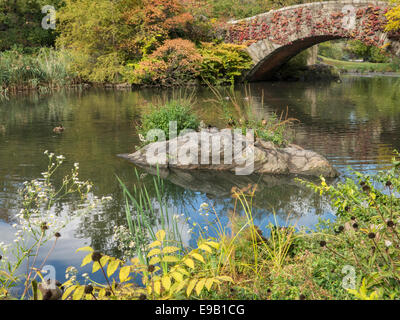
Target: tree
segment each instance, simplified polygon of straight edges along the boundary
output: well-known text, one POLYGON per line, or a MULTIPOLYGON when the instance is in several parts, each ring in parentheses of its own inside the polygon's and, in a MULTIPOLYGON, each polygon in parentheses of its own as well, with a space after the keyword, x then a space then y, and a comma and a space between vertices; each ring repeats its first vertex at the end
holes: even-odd
POLYGON ((50 46, 54 45, 56 33, 53 29, 44 30, 41 25, 42 20, 45 16, 41 10, 44 5, 53 5, 57 10, 61 5, 61 0, 0 0, 0 50, 8 50, 14 45, 19 45, 23 47, 33 47, 50 46))
MULTIPOLYGON (((388 12, 386 15, 388 22, 386 27, 386 31, 395 31, 400 30, 400 4, 390 10, 388 12)), ((396 1, 399 2, 398 0, 396 1)))

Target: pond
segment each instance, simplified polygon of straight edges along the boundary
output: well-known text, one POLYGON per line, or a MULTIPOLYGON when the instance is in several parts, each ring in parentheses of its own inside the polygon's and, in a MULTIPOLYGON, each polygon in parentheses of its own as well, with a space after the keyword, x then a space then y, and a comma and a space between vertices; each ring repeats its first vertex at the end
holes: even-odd
MULTIPOLYGON (((15 222, 15 215, 22 209, 18 191, 24 181, 39 178, 49 162, 43 152, 47 150, 66 157, 66 161, 54 183, 59 183, 62 176, 68 172, 75 162, 79 162, 81 179, 92 181, 94 185, 93 194, 99 197, 112 196, 112 201, 70 225, 64 230, 55 250, 47 263, 56 266, 58 280, 63 281, 66 267, 72 265, 78 268, 80 272, 88 272, 89 268, 79 268, 82 257, 85 253, 75 253, 76 249, 88 245, 103 252, 116 255, 120 253, 113 238, 114 226, 126 224, 122 190, 117 180, 116 175, 131 189, 138 182, 134 165, 116 155, 131 152, 139 142, 134 123, 152 102, 165 100, 169 97, 183 93, 178 91, 149 89, 129 91, 90 89, 86 90, 69 90, 46 95, 24 94, 0 100, 0 243, 12 241, 15 230, 12 226, 15 222), (53 128, 60 124, 66 128, 61 135, 53 134, 53 128)), ((242 99, 253 101, 254 110, 261 116, 273 112, 279 114, 288 111, 288 116, 299 119, 300 123, 295 126, 295 143, 324 155, 341 174, 340 180, 349 175, 351 168, 365 172, 373 172, 386 167, 390 163, 393 148, 400 150, 400 79, 395 77, 374 77, 344 76, 341 83, 256 83, 235 88, 242 99)), ((313 227, 320 217, 334 219, 334 214, 327 200, 294 183, 292 178, 274 177, 271 181, 261 184, 255 198, 254 207, 255 222, 261 229, 272 220, 274 211, 280 224, 295 223, 299 226, 313 227)), ((230 190, 236 181, 222 183, 211 175, 202 179, 210 183, 189 186, 177 184, 168 180, 164 181, 171 214, 183 214, 192 219, 181 225, 185 242, 194 245, 197 231, 190 232, 195 222, 206 226, 205 216, 199 216, 199 208, 204 202, 214 207, 223 224, 228 223, 228 211, 234 207, 234 201, 230 196, 230 190)), ((214 97, 209 88, 197 88, 195 110, 206 123, 218 126, 223 126, 222 111, 211 101, 214 97)), ((59 216, 71 214, 70 199, 57 206, 59 216)), ((149 186, 151 196, 152 175, 140 174, 141 183, 149 186)), ((47 253, 47 245, 41 252, 42 257, 47 253)), ((257 177, 248 177, 253 180, 257 181, 257 177)))

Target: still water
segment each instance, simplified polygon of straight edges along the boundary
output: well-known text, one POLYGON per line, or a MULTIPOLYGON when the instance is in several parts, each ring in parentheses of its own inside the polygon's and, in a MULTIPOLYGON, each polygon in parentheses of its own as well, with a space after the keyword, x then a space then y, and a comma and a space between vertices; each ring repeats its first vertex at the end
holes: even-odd
MULTIPOLYGON (((116 174, 130 189, 138 182, 134 170, 134 165, 115 155, 134 151, 139 142, 134 123, 152 102, 163 100, 180 93, 153 89, 129 91, 103 90, 92 89, 80 91, 66 91, 47 95, 25 94, 0 100, 0 242, 13 241, 15 216, 21 209, 21 201, 17 192, 24 181, 39 178, 47 165, 47 157, 42 153, 46 150, 67 157, 64 165, 54 183, 59 183, 61 177, 69 171, 75 162, 79 162, 81 180, 91 180, 94 184, 93 196, 110 196, 114 199, 107 205, 85 216, 65 229, 55 251, 47 263, 56 266, 58 280, 63 281, 66 267, 71 265, 79 267, 84 253, 75 253, 77 248, 88 245, 103 252, 118 255, 117 245, 113 238, 113 228, 126 223, 122 191, 116 179, 116 174), (55 135, 52 129, 60 124, 65 127, 64 134, 55 135)), ((371 173, 386 167, 390 162, 392 149, 400 149, 400 77, 360 77, 346 76, 341 83, 259 83, 235 89, 242 100, 252 101, 254 111, 262 117, 271 112, 279 113, 288 110, 288 116, 299 119, 300 123, 295 125, 295 143, 324 155, 339 171, 342 179, 349 174, 349 168, 371 173)), ((262 228, 272 220, 272 212, 276 213, 279 223, 284 224, 287 220, 300 226, 313 227, 320 217, 334 219, 334 213, 326 199, 321 198, 305 188, 293 183, 293 178, 274 177, 261 183, 254 204, 255 223, 262 228)), ((212 175, 204 174, 199 182, 184 185, 167 180, 165 182, 171 214, 183 214, 192 219, 182 225, 184 242, 195 244, 196 232, 188 233, 195 223, 206 224, 205 218, 198 214, 199 206, 204 202, 213 206, 224 224, 228 221, 227 213, 233 208, 234 202, 230 197, 231 186, 257 181, 258 177, 249 177, 243 181, 224 180, 212 175)), ((207 123, 221 127, 223 123, 222 110, 211 101, 215 96, 206 88, 198 88, 196 93, 197 99, 194 108, 199 116, 207 123)), ((73 214, 67 201, 58 205, 57 212, 61 215, 73 214)), ((140 180, 151 187, 153 177, 147 175, 140 180)), ((89 268, 79 268, 80 273, 87 272, 89 268)), ((45 247, 40 254, 45 255, 49 247, 45 247)))

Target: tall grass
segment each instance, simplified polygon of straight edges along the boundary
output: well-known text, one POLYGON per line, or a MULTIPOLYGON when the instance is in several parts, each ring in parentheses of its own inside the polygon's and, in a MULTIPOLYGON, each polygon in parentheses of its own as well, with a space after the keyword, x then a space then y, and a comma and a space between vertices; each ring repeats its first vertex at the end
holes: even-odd
POLYGON ((156 232, 161 229, 166 231, 166 241, 176 242, 183 250, 183 243, 180 231, 176 219, 170 216, 167 199, 165 194, 164 183, 159 174, 153 177, 153 184, 156 196, 155 199, 150 198, 147 186, 139 182, 142 180, 137 170, 135 168, 138 184, 134 186, 131 193, 124 183, 117 177, 122 188, 125 201, 125 210, 126 218, 131 235, 135 242, 136 255, 139 259, 141 263, 147 265, 148 263, 146 255, 147 250, 147 246, 150 241, 156 241, 156 232))
POLYGON ((70 57, 67 51, 63 50, 57 51, 50 48, 41 48, 37 53, 31 54, 27 54, 16 48, 0 53, 0 88, 7 89, 11 92, 19 90, 29 90, 45 88, 52 89, 60 88, 72 84, 76 81, 76 75, 69 71, 70 57))

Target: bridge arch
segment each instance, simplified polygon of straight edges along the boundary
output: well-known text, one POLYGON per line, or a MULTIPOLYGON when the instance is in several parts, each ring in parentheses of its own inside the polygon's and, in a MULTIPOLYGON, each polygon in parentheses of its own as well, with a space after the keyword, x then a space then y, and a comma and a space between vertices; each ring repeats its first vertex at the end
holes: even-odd
POLYGON ((339 39, 355 39, 360 40, 366 44, 380 47, 395 55, 400 56, 400 32, 385 32, 386 20, 385 15, 390 8, 388 2, 360 0, 316 2, 286 7, 278 10, 273 10, 250 18, 229 22, 225 41, 231 43, 247 44, 247 51, 253 60, 254 66, 246 76, 247 80, 254 81, 265 80, 283 64, 302 51, 312 46, 322 42, 339 39))

